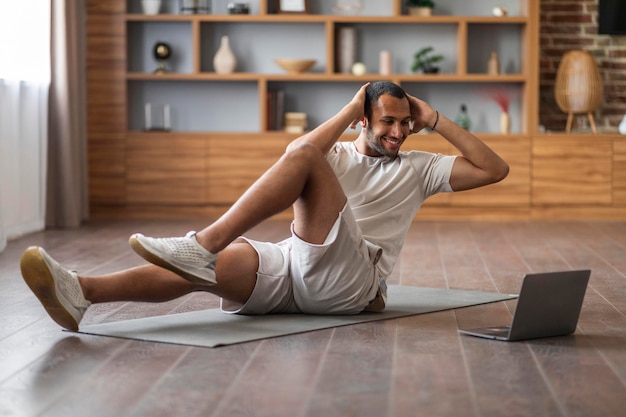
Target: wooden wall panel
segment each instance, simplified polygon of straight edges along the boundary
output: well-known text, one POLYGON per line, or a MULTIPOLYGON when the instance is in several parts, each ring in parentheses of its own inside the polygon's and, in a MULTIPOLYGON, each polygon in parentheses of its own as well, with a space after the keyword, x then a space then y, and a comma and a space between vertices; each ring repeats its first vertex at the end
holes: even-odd
POLYGON ((615 139, 613 145, 614 158, 613 173, 613 192, 614 204, 617 206, 626 206, 626 140, 621 138, 619 139, 615 139))
POLYGON ((208 200, 207 193, 206 168, 207 162, 207 142, 203 135, 193 135, 178 133, 129 133, 127 137, 126 186, 126 201, 130 204, 169 204, 174 205, 197 204, 206 204, 208 200))
POLYGON ((116 202, 120 203, 125 201, 125 188, 124 184, 125 162, 124 158, 126 137, 125 133, 105 134, 90 133, 88 158, 89 186, 89 192, 91 204, 116 202))
POLYGON ((610 205, 612 201, 612 140, 604 136, 590 135, 550 135, 535 137, 533 142, 532 157, 532 170, 533 192, 532 201, 534 205, 610 205))
POLYGON ((89 173, 90 205, 93 209, 97 204, 111 204, 120 205, 125 203, 125 161, 126 109, 126 56, 125 39, 126 33, 124 16, 126 4, 125 0, 113 0, 109 1, 87 0, 87 51, 86 55, 87 77, 87 135, 89 154, 89 173))

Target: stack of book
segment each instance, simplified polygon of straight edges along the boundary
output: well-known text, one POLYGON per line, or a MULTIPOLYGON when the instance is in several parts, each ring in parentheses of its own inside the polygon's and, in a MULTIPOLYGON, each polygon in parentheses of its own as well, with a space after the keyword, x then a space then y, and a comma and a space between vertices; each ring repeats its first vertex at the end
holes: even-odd
POLYGON ((285 132, 292 133, 303 133, 307 127, 307 114, 302 112, 287 112, 284 116, 284 128, 285 132))

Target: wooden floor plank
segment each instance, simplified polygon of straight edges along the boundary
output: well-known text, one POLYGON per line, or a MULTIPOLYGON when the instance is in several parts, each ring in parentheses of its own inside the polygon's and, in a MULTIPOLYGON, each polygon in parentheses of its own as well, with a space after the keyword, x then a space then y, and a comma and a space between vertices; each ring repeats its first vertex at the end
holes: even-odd
POLYGON ((326 353, 314 395, 312 395, 306 416, 334 415, 375 416, 385 415, 388 408, 389 394, 392 380, 391 376, 393 360, 394 340, 396 325, 395 321, 381 321, 367 324, 335 328, 326 353))
POLYGON ((153 387, 141 400, 135 409, 127 415, 137 417, 169 417, 173 416, 198 417, 212 416, 226 397, 233 384, 262 342, 240 344, 224 349, 212 349, 188 348, 186 354, 160 380, 156 381, 153 387))
POLYGON ((402 416, 419 415, 444 417, 448 416, 471 415, 474 405, 470 382, 466 376, 463 354, 457 333, 457 326, 454 313, 449 311, 432 314, 421 315, 399 320, 397 326, 393 372, 393 387, 390 400, 390 416, 402 416))
POLYGON ((288 338, 274 338, 263 341, 243 372, 232 385, 214 416, 250 415, 271 417, 275 415, 295 416, 304 415, 306 406, 306 400, 314 389, 319 368, 333 330, 328 329, 293 336, 288 338))

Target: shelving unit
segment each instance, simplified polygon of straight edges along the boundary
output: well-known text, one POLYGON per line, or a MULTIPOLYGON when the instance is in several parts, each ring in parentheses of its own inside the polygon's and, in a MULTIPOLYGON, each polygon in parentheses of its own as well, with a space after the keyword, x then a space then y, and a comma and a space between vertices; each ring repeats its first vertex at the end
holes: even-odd
MULTIPOLYGON (((476 132, 497 133, 499 112, 495 104, 481 96, 481 91, 490 88, 505 89, 511 96, 512 133, 531 134, 536 124, 528 108, 536 108, 537 95, 536 53, 531 46, 535 40, 538 21, 536 5, 520 0, 509 1, 516 15, 500 17, 486 15, 491 9, 487 1, 466 2, 463 6, 443 0, 444 7, 473 11, 472 15, 437 15, 429 17, 407 16, 401 0, 382 2, 365 1, 364 13, 353 16, 333 14, 334 1, 326 0, 311 2, 311 12, 307 14, 277 14, 272 12, 273 0, 260 0, 252 4, 252 15, 211 14, 185 15, 170 13, 155 15, 141 15, 138 0, 129 0, 126 15, 128 62, 126 80, 129 85, 129 131, 142 130, 143 105, 145 101, 170 101, 173 113, 173 131, 268 132, 267 94, 270 89, 282 88, 286 90, 287 111, 307 111, 312 127, 322 122, 351 97, 350 93, 365 81, 389 79, 403 86, 410 93, 425 98, 451 117, 456 114, 461 103, 467 104, 474 119, 476 132), (368 73, 362 76, 340 73, 336 67, 338 28, 351 25, 358 33, 357 60, 367 65, 368 73), (413 52, 429 44, 445 56, 440 75, 414 74, 410 72, 413 52), (235 73, 226 75, 214 73, 211 62, 223 35, 229 36, 238 64, 235 73), (151 55, 152 47, 158 40, 168 42, 174 51, 168 74, 152 74, 156 64, 151 55), (286 73, 274 63, 274 58, 314 58, 318 62, 309 72, 294 75, 286 73), (248 104, 254 96, 258 104, 244 107, 248 115, 244 120, 235 113, 230 117, 222 112, 212 112, 216 107, 213 96, 228 97, 229 91, 242 97, 221 107, 239 108, 242 101, 248 104), (394 61, 392 75, 378 74, 378 57, 381 50, 390 50, 394 61), (486 75, 486 63, 492 50, 501 56, 502 75, 486 75), (185 123, 200 109, 204 109, 203 123, 185 123), (312 91, 322 91, 319 101, 306 96, 312 91), (189 101, 189 89, 196 91, 198 97, 189 101), (310 103, 301 108, 300 97, 305 97, 310 103), (194 81, 193 87, 185 85, 194 81)), ((171 3, 165 10, 176 11, 171 3)))
MULTIPOLYGON (((90 199, 93 216, 170 217, 211 216, 221 214, 262 172, 278 159, 295 135, 268 129, 267 95, 272 89, 285 91, 284 111, 306 112, 311 128, 336 113, 364 82, 387 79, 399 84, 410 93, 424 99, 453 119, 461 103, 468 105, 473 123, 472 130, 508 161, 512 172, 504 182, 482 189, 451 195, 441 195, 429 200, 420 213, 421 218, 525 218, 537 214, 535 205, 554 204, 543 197, 536 199, 532 167, 539 167, 532 159, 546 141, 535 141, 538 118, 538 57, 539 3, 531 0, 438 0, 434 17, 408 16, 402 0, 364 0, 361 15, 349 16, 334 13, 335 0, 311 0, 309 14, 274 14, 273 0, 252 0, 250 15, 227 15, 225 1, 214 0, 211 15, 177 15, 177 0, 164 0, 164 13, 150 17, 141 13, 140 0, 89 0, 88 22, 90 199), (358 60, 365 63, 369 72, 362 76, 339 73, 336 67, 337 31, 344 26, 356 27, 358 34, 358 60), (164 133, 143 131, 144 103, 170 103, 172 111, 172 131, 164 133), (413 52, 429 44, 445 56, 441 73, 435 75, 410 73, 413 52), (498 134, 499 108, 483 96, 484 89, 501 89, 511 93, 512 134, 498 134), (233 74, 215 74, 211 63, 222 35, 228 35, 239 65, 233 74), (169 73, 153 74, 157 64, 150 54, 156 41, 169 42, 174 52, 169 73), (315 58, 318 63, 304 74, 287 74, 273 62, 280 57, 315 58), (391 51, 394 61, 391 75, 378 74, 378 56, 382 49, 391 51), (487 75, 487 61, 492 49, 500 55, 502 74, 487 75), (495 6, 507 6, 510 16, 493 17, 490 10, 495 6)), ((412 136, 403 147, 437 152, 456 153, 445 140, 432 133, 412 136)), ((341 140, 355 138, 348 131, 341 140)))

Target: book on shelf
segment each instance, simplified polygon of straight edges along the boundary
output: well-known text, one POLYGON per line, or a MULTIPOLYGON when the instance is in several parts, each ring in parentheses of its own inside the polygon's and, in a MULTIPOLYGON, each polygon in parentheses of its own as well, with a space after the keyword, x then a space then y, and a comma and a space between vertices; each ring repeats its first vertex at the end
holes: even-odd
POLYGON ((283 118, 284 110, 284 99, 285 95, 283 90, 268 90, 267 95, 267 130, 283 130, 284 124, 283 118))

